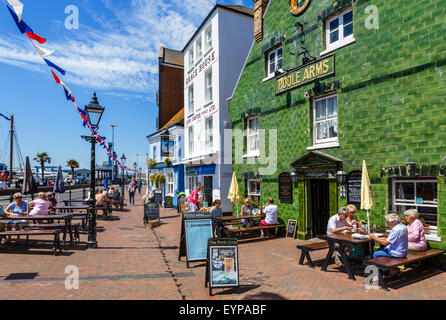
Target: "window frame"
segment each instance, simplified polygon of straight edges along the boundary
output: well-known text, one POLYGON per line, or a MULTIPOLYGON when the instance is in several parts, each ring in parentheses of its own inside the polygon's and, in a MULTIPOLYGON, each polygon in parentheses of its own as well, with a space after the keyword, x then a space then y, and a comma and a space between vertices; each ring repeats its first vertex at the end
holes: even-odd
POLYGON ((284 46, 280 45, 266 53, 266 79, 270 79, 274 77, 275 77, 275 72, 278 71, 282 73, 283 73, 283 47, 284 46), (270 72, 271 60, 271 55, 273 54, 275 55, 274 62, 275 67, 273 72, 270 72), (281 69, 277 68, 279 59, 278 58, 278 51, 281 50, 281 59, 280 57, 281 63, 281 69))
POLYGON ((204 38, 205 48, 205 52, 207 52, 211 49, 213 45, 212 28, 212 22, 210 25, 205 28, 205 30, 204 34, 205 34, 204 38), (210 34, 210 36, 208 39, 208 34, 210 34), (210 41, 210 45, 209 43, 210 41))
MULTIPOLYGON (((313 120, 312 118, 313 125, 312 123, 313 131, 313 146, 328 144, 335 144, 338 142, 339 134, 338 130, 337 131, 337 136, 332 138, 328 138, 320 140, 321 139, 317 139, 317 123, 332 121, 335 118, 328 118, 327 115, 325 120, 315 120, 317 119, 316 110, 317 102, 323 100, 328 100, 331 98, 335 97, 336 99, 336 117, 337 129, 338 129, 339 129, 338 117, 338 108, 337 93, 329 95, 320 97, 313 99, 313 120)), ((327 106, 326 109, 327 111, 327 106)))
POLYGON ((248 179, 247 182, 247 197, 253 201, 257 201, 260 202, 261 192, 261 184, 260 179, 248 179), (256 189, 257 192, 253 192, 251 189, 251 182, 257 182, 259 187, 257 191, 256 189), (255 199, 255 197, 258 197, 258 199, 255 199))
POLYGON ((196 57, 197 62, 200 61, 203 55, 203 44, 202 37, 200 34, 197 38, 195 45, 196 47, 196 57), (198 44, 200 44, 200 50, 197 49, 199 48, 198 44))
POLYGON ((209 104, 209 103, 213 102, 213 74, 212 67, 209 68, 209 69, 205 71, 205 78, 204 76, 205 82, 205 104, 209 104), (210 87, 207 82, 208 76, 210 73, 210 87))
POLYGON ((325 47, 326 49, 319 54, 321 55, 325 54, 343 47, 354 42, 355 42, 354 32, 354 27, 351 36, 344 37, 344 16, 350 12, 352 12, 352 20, 351 24, 354 26, 354 21, 353 8, 349 7, 344 9, 335 15, 325 21, 324 25, 325 29, 325 47), (330 23, 338 18, 339 20, 338 27, 338 31, 339 37, 337 41, 330 43, 330 34, 331 32, 330 27, 330 23))
POLYGON ((213 136, 214 138, 214 128, 213 124, 214 124, 213 120, 213 116, 210 116, 205 119, 205 146, 206 150, 210 150, 211 152, 213 151, 214 143, 213 136), (209 132, 208 130, 207 123, 209 122, 209 120, 212 126, 209 132), (210 143, 208 143, 210 139, 208 138, 212 138, 210 143))
POLYGON ((189 155, 195 154, 194 153, 194 129, 193 125, 189 127, 188 128, 188 147, 189 155))
POLYGON ((246 155, 249 156, 259 156, 260 150, 260 122, 259 123, 260 118, 258 115, 254 115, 247 118, 246 119, 246 155), (258 144, 257 142, 258 149, 251 149, 250 146, 250 138, 257 136, 258 144), (255 119, 257 119, 257 133, 255 134, 251 134, 251 131, 253 131, 250 126, 251 121, 255 119))
POLYGON ((192 83, 188 88, 188 114, 190 115, 194 114, 195 110, 194 101, 194 84, 192 83), (192 102, 191 100, 192 98, 192 102))
POLYGON ((174 173, 172 172, 170 172, 166 174, 166 189, 167 196, 174 196, 174 173), (170 189, 171 187, 171 191, 170 193, 170 189))
POLYGON ((189 71, 193 69, 194 67, 195 62, 194 51, 194 46, 192 45, 188 51, 188 55, 189 59, 188 58, 189 66, 189 71))

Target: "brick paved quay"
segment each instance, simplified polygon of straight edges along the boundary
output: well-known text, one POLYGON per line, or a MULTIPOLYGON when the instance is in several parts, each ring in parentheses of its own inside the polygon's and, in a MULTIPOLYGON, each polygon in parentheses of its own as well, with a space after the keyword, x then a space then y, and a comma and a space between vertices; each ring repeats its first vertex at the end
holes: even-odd
MULTIPOLYGON (((154 229, 145 229, 142 222, 143 206, 135 206, 128 212, 114 212, 114 221, 99 220, 97 225, 102 227, 103 231, 98 233, 99 248, 85 250, 86 233, 81 235, 82 244, 73 248, 68 246, 64 254, 59 256, 52 256, 49 249, 31 248, 26 254, 21 250, 0 251, 0 299, 147 299, 168 300, 195 299, 240 299, 249 294, 254 294, 262 291, 280 294, 288 299, 400 299, 404 300, 423 299, 446 299, 446 273, 425 273, 430 276, 423 280, 401 286, 395 284, 397 288, 387 293, 381 290, 365 289, 363 276, 357 276, 357 281, 348 280, 346 274, 338 271, 335 265, 330 265, 326 273, 304 266, 298 265, 298 251, 295 246, 301 241, 281 238, 243 243, 239 245, 240 280, 241 288, 239 292, 226 289, 218 289, 213 297, 208 297, 208 291, 204 286, 204 276, 205 268, 201 262, 191 263, 191 268, 187 269, 184 259, 178 262, 178 252, 180 225, 180 219, 175 210, 163 209, 161 213, 162 226, 154 229), (78 290, 65 290, 65 268, 73 264, 79 268, 80 281, 78 290)), ((326 251, 312 253, 314 260, 322 259, 326 251)), ((415 277, 409 269, 405 274, 405 278, 411 279, 415 277)), ((416 280, 422 278, 418 271, 416 280)))

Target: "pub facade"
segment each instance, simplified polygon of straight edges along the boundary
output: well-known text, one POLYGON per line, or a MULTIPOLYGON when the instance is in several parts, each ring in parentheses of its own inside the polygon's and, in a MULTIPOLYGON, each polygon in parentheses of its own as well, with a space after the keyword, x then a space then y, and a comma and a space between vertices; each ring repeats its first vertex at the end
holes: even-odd
MULTIPOLYGON (((385 226, 385 215, 394 212, 402 214, 406 209, 417 208, 426 225, 426 237, 433 247, 446 249, 446 142, 445 27, 446 17, 442 1, 329 0, 311 1, 254 0, 254 41, 240 78, 229 102, 229 114, 233 129, 244 132, 243 147, 233 145, 233 169, 236 173, 241 193, 263 204, 272 196, 279 208, 279 218, 286 223, 290 219, 297 220, 297 238, 308 239, 326 232, 327 221, 341 207, 351 203, 356 204, 359 210, 362 161, 366 160, 376 205, 371 212, 371 224, 385 226), (261 174, 265 161, 277 151, 276 171, 270 174, 261 174), (243 148, 243 156, 238 158, 235 152, 243 148)), ((365 219, 365 211, 359 211, 359 217, 365 219)))

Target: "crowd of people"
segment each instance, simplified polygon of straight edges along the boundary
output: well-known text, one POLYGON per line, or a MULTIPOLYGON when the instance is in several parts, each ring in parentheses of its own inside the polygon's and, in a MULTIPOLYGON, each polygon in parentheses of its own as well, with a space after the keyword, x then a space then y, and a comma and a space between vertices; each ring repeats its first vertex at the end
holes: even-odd
MULTIPOLYGON (((347 253, 351 254, 347 257, 350 259, 358 256, 362 259, 369 255, 370 259, 381 257, 388 257, 403 258, 407 256, 408 251, 423 251, 427 249, 427 243, 424 232, 424 227, 422 223, 418 218, 419 214, 416 209, 409 209, 404 212, 405 219, 409 222, 408 226, 403 224, 399 215, 394 213, 386 215, 386 224, 389 229, 389 232, 386 238, 372 233, 368 235, 369 239, 376 241, 380 244, 380 248, 374 252, 367 252, 368 245, 358 245, 347 249, 347 253)), ((339 209, 338 214, 329 219, 327 227, 327 235, 338 233, 353 232, 357 231, 358 220, 355 216, 356 208, 353 204, 339 209)), ((392 277, 399 273, 399 268, 391 268, 387 277, 392 277)), ((342 265, 339 252, 336 252, 335 262, 342 265)))

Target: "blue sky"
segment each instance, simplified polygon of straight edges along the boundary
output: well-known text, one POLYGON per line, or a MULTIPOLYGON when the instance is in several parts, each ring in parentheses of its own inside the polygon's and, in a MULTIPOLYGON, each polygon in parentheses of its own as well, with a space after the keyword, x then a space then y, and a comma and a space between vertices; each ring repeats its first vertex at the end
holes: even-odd
MULTIPOLYGON (((158 49, 160 44, 181 50, 216 2, 211 0, 160 1, 156 0, 38 0, 20 0, 24 3, 23 19, 36 33, 48 40, 43 47, 57 50, 47 58, 66 70, 68 74, 60 79, 72 90, 78 106, 82 108, 90 102, 93 92, 97 92, 100 104, 106 107, 100 126, 100 133, 110 141, 112 137, 110 124, 115 124, 115 146, 120 158, 123 152, 127 157, 127 166, 131 166, 139 154, 139 164, 142 168, 148 149, 146 136, 155 130, 157 110, 155 99, 158 83, 158 49), (79 30, 69 30, 65 28, 65 9, 70 4, 79 8, 79 30)), ((50 72, 25 35, 21 35, 5 6, 0 4, 0 112, 6 115, 14 114, 18 137, 23 157, 29 155, 31 160, 39 152, 47 152, 53 160, 52 165, 65 165, 70 158, 78 160, 82 168, 89 168, 90 146, 79 137, 88 134, 88 130, 83 128, 81 119, 72 106, 65 98, 62 88, 55 83, 50 72)), ((0 148, 4 147, 10 123, 0 117, 0 148)), ((222 4, 240 4, 253 8, 252 0, 217 1, 222 4)), ((106 152, 98 147, 97 158, 98 164, 106 160, 106 152)), ((0 162, 9 163, 9 155, 0 150, 0 162)))

